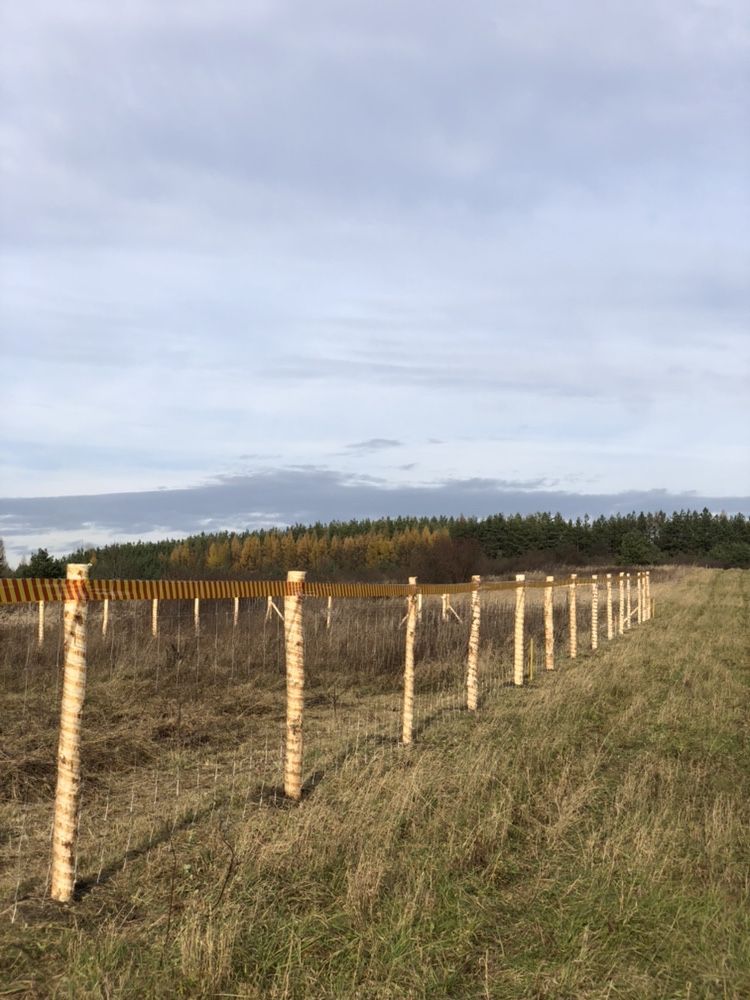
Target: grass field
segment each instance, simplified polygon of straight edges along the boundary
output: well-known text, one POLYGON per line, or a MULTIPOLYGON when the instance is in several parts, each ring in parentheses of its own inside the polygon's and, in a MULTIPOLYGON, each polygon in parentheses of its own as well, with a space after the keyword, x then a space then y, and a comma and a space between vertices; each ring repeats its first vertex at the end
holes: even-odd
MULTIPOLYGON (((541 678, 520 691, 500 685, 486 694, 477 719, 455 710, 430 720, 411 749, 376 742, 367 753, 348 753, 315 784, 299 808, 267 796, 241 816, 232 801, 175 826, 147 852, 133 852, 66 908, 52 904, 38 891, 22 891, 14 904, 13 919, 0 918, 0 996, 327 998, 685 998, 750 996, 750 713, 750 572, 695 570, 656 587, 657 619, 541 678)), ((26 794, 50 780, 33 748, 55 728, 30 721, 35 697, 10 690, 5 711, 15 743, 27 756, 10 761, 13 795, 26 794), (8 706, 24 704, 25 721, 7 717, 8 706)), ((130 704, 119 704, 115 730, 128 755, 144 752, 136 738, 125 739, 139 708, 142 678, 127 678, 130 704)), ((109 687, 104 684, 90 711, 103 713, 88 755, 115 753, 106 739, 109 687)), ((211 719, 231 718, 230 707, 217 697, 211 719)), ((202 719, 185 717, 180 724, 199 733, 202 719)), ((163 807, 157 788, 150 823, 163 807)), ((383 698, 375 687, 361 700, 383 698)), ((348 694, 335 693, 343 713, 348 694)), ((168 735, 172 710, 164 698, 168 735)))

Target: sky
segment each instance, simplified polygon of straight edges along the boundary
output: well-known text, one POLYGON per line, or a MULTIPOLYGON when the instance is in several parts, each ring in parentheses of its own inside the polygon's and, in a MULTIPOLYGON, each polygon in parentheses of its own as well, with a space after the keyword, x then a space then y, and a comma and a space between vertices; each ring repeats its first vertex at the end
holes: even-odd
POLYGON ((41 545, 59 554, 83 544, 357 516, 545 510, 576 514, 702 506, 750 514, 750 10, 744 0, 525 1, 319 0, 315 4, 282 0, 120 0, 26 0, 0 6, 0 329, 4 404, 0 427, 0 534, 12 562, 41 545))

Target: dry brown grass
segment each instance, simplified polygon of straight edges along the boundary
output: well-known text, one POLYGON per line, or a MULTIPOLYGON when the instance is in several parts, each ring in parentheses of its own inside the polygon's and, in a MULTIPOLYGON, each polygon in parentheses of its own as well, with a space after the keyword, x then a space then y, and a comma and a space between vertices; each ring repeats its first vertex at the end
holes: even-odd
POLYGON ((250 627, 246 648, 220 641, 208 656, 171 663, 166 640, 158 650, 159 682, 144 620, 106 660, 98 649, 87 708, 86 785, 83 813, 82 898, 71 908, 56 907, 43 898, 55 715, 49 668, 18 640, 22 670, 5 679, 3 718, 9 720, 0 821, 11 834, 2 883, 10 888, 1 939, 5 989, 27 996, 458 997, 740 997, 750 993, 748 913, 748 573, 693 571, 656 588, 658 619, 520 691, 507 687, 510 627, 504 610, 485 620, 484 699, 476 719, 459 710, 463 632, 422 651, 423 725, 413 749, 397 747, 400 637, 386 614, 358 631, 337 622, 331 649, 323 629, 312 625, 306 800, 291 808, 277 795, 283 682, 278 651, 250 627), (13 847, 21 844, 22 879, 15 877, 13 847), (186 785, 178 802, 173 787, 178 767, 186 785), (26 816, 26 839, 13 836, 19 815, 26 816))

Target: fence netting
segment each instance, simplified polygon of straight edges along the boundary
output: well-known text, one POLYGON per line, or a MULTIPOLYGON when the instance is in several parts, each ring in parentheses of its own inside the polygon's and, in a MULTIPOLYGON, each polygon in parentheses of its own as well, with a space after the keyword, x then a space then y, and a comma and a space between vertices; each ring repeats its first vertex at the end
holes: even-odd
MULTIPOLYGON (((290 805, 284 794, 286 687, 284 597, 218 600, 90 601, 87 608, 86 688, 81 747, 82 787, 75 863, 77 892, 86 892, 139 859, 147 876, 152 860, 194 835, 198 824, 215 824, 220 831, 250 820, 256 810, 290 805)), ((403 752, 404 662, 409 604, 403 597, 332 598, 302 597, 305 678, 302 795, 309 794, 324 777, 348 763, 403 752)), ((50 856, 64 652, 62 603, 12 605, 0 609, 0 686, 4 735, 0 759, 0 910, 14 918, 19 899, 45 897, 50 887, 50 856)), ((419 595, 413 602, 416 619, 413 724, 414 741, 438 721, 467 711, 467 660, 471 623, 471 593, 419 595)), ((502 689, 517 685, 516 588, 482 592, 478 671, 478 709, 508 694, 502 689)), ((537 683, 545 668, 545 589, 525 589, 523 683, 537 683)), ((569 587, 557 585, 551 593, 556 663, 570 654, 569 587)), ((592 586, 582 583, 576 590, 577 643, 580 653, 591 648, 592 586)), ((606 593, 602 583, 599 595, 599 634, 608 636, 606 593)), ((613 588, 614 631, 617 635, 619 597, 616 579, 613 588)))

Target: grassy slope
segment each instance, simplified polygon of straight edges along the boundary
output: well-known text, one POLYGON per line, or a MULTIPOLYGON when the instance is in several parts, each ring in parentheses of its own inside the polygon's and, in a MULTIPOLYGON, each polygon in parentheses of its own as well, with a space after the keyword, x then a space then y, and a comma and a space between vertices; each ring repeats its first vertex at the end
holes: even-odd
POLYGON ((240 837, 209 823, 153 857, 147 870, 137 861, 65 912, 45 903, 23 908, 15 925, 0 928, 0 995, 96 997, 189 996, 399 998, 442 997, 750 997, 750 737, 748 718, 750 573, 695 571, 659 596, 656 620, 623 638, 521 691, 508 690, 476 720, 460 717, 428 727, 415 748, 365 762, 354 760, 324 780, 300 809, 259 809, 240 837))

